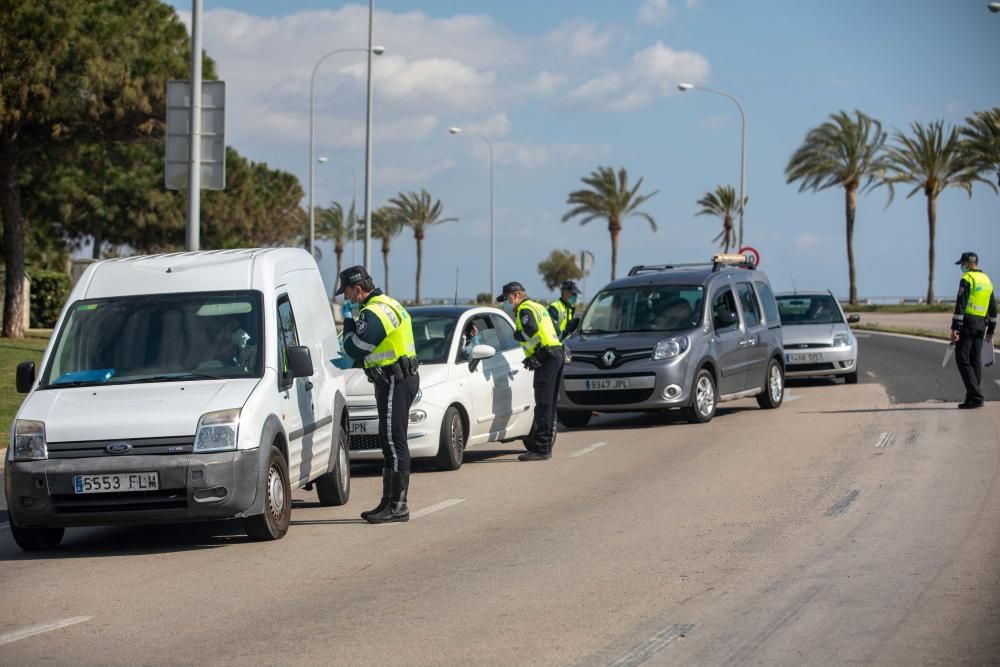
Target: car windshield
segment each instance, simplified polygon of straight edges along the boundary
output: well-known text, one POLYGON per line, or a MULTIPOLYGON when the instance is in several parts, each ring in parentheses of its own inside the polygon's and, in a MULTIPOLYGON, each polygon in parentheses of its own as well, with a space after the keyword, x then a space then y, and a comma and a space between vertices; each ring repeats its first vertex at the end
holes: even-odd
POLYGON ((844 322, 840 309, 832 296, 828 295, 785 295, 776 297, 781 321, 783 325, 835 324, 844 322))
POLYGON ((146 295, 85 300, 73 303, 59 332, 50 360, 40 382, 41 388, 49 388, 175 381, 261 377, 263 370, 261 341, 262 323, 262 295, 254 291, 146 295))
POLYGON ((588 308, 582 322, 581 330, 582 334, 597 334, 631 332, 668 332, 688 330, 700 325, 703 309, 704 287, 699 285, 645 285, 606 290, 599 293, 588 308))
POLYGON ((412 314, 412 321, 415 346, 418 359, 422 364, 438 364, 447 362, 453 334, 457 320, 457 316, 441 315, 430 315, 412 314))

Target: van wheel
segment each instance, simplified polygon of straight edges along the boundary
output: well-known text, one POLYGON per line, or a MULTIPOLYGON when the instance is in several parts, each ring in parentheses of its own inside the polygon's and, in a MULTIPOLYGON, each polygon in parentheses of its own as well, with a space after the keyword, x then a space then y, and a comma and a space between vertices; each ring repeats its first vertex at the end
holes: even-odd
POLYGON ((558 421, 564 426, 568 428, 583 428, 588 424, 592 416, 592 411, 559 411, 557 414, 558 421))
POLYGON ((857 384, 859 379, 858 372, 856 369, 854 372, 847 374, 843 376, 846 384, 857 384))
POLYGON ((37 551, 53 549, 59 545, 64 535, 65 529, 61 527, 20 527, 11 522, 10 529, 16 543, 23 551, 37 551))
POLYGON ((350 466, 348 450, 348 437, 342 425, 337 427, 338 434, 335 451, 330 458, 335 462, 333 468, 316 479, 315 484, 319 501, 322 506, 342 506, 348 502, 350 494, 350 466))
POLYGON ((784 376, 780 365, 777 360, 772 359, 769 363, 764 385, 763 390, 757 397, 758 405, 763 409, 776 409, 782 404, 784 392, 784 376))
POLYGON ((692 423, 707 423, 715 417, 718 401, 718 397, 713 375, 706 369, 702 368, 697 373, 694 381, 692 395, 692 402, 690 406, 686 406, 683 410, 685 418, 692 423))
POLYGON ((277 540, 284 536, 289 526, 291 510, 291 497, 287 463, 279 450, 272 446, 270 452, 265 482, 264 513, 244 519, 244 526, 248 537, 257 540, 277 540))
POLYGON ((447 410, 442 421, 438 452, 434 459, 435 466, 438 470, 451 471, 459 469, 463 463, 466 440, 465 427, 459 410, 454 406, 450 406, 447 410))

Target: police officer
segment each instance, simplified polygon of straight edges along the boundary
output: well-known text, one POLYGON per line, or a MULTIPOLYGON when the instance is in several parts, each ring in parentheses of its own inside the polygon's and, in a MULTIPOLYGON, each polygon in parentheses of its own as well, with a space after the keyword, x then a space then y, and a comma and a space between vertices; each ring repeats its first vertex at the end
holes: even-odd
POLYGON ((987 275, 978 269, 978 256, 973 252, 964 252, 956 264, 962 267, 963 275, 960 282, 952 323, 951 340, 956 346, 955 358, 966 392, 965 401, 957 406, 962 409, 981 408, 985 402, 981 389, 983 340, 991 342, 997 325, 997 307, 992 283, 987 275))
POLYGON ((524 366, 534 372, 533 382, 535 405, 533 426, 534 442, 529 451, 519 456, 520 461, 539 461, 551 458, 556 426, 556 402, 564 364, 564 352, 551 317, 544 306, 527 298, 525 289, 518 281, 504 284, 502 292, 496 299, 503 304, 504 310, 513 317, 516 325, 516 336, 525 354, 524 366))
POLYGON ((361 363, 369 380, 374 383, 378 418, 378 438, 384 456, 382 497, 377 507, 360 515, 372 524, 409 521, 407 502, 410 471, 410 457, 407 439, 407 430, 410 408, 419 389, 418 361, 416 357, 411 318, 403 306, 374 286, 372 279, 363 266, 353 266, 341 272, 339 288, 335 295, 344 294, 346 311, 343 329, 343 356, 333 361, 338 368, 346 369, 361 363))
POLYGON ((575 282, 569 279, 561 284, 561 297, 549 306, 548 311, 561 341, 569 335, 576 329, 579 323, 579 319, 575 317, 575 307, 580 291, 575 282))

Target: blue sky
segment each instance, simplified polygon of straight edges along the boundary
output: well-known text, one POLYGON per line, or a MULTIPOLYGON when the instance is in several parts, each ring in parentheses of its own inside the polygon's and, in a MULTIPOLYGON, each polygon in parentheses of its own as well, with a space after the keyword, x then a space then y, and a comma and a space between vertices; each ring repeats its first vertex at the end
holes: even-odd
MULTIPOLYGON (((697 199, 720 184, 739 184, 739 114, 729 99, 698 91, 678 93, 676 83, 688 80, 730 92, 741 100, 748 116, 746 242, 762 251, 762 264, 777 289, 812 286, 848 293, 842 189, 802 193, 784 181, 784 166, 807 132, 836 111, 859 109, 880 120, 887 129, 905 130, 913 121, 959 123, 972 112, 1000 105, 1000 14, 990 14, 982 0, 809 2, 781 0, 759 3, 713 0, 450 0, 382 0, 376 3, 375 41, 388 49, 375 68, 374 206, 403 190, 428 189, 458 221, 431 229, 425 242, 423 296, 453 295, 457 267, 462 297, 488 288, 488 168, 484 143, 472 136, 450 137, 446 128, 455 125, 478 129, 495 143, 496 157, 497 281, 521 280, 536 297, 548 297, 536 266, 552 249, 589 250, 598 258, 585 286, 591 295, 610 278, 610 245, 606 224, 560 223, 567 194, 597 165, 625 166, 647 191, 660 190, 645 208, 659 223, 655 234, 641 219, 626 222, 619 249, 619 276, 634 264, 708 259, 719 225, 714 218, 695 216, 697 199)), ((294 173, 308 186, 308 78, 317 59, 332 49, 366 45, 367 3, 205 0, 204 45, 228 85, 227 140, 245 156, 294 173)), ((926 291, 928 246, 925 198, 901 188, 889 209, 884 188, 859 200, 855 247, 861 296, 920 296, 926 291)), ((350 201, 352 165, 363 189, 364 54, 347 54, 327 59, 316 78, 316 147, 330 161, 317 168, 316 202, 350 201)), ((958 189, 939 197, 935 291, 951 297, 959 278, 953 262, 963 250, 977 250, 986 271, 1000 272, 1000 197, 978 184, 971 199, 958 189)), ((405 231, 391 246, 390 290, 401 299, 414 295, 415 243, 405 231)), ((322 267, 331 287, 335 270, 332 251, 326 247, 322 267)), ((378 242, 373 247, 374 276, 383 281, 378 242)), ((184 18, 191 2, 174 2, 184 18)))

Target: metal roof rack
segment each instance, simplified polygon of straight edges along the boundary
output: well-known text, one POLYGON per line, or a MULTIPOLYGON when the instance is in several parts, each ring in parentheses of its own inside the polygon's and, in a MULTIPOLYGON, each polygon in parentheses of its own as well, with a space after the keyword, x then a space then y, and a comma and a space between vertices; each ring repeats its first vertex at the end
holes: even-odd
POLYGON ((650 265, 636 265, 631 268, 628 275, 633 276, 644 273, 659 272, 680 269, 703 268, 711 268, 714 273, 723 268, 732 267, 754 270, 755 266, 752 255, 730 254, 718 254, 713 256, 711 262, 678 263, 650 265))

